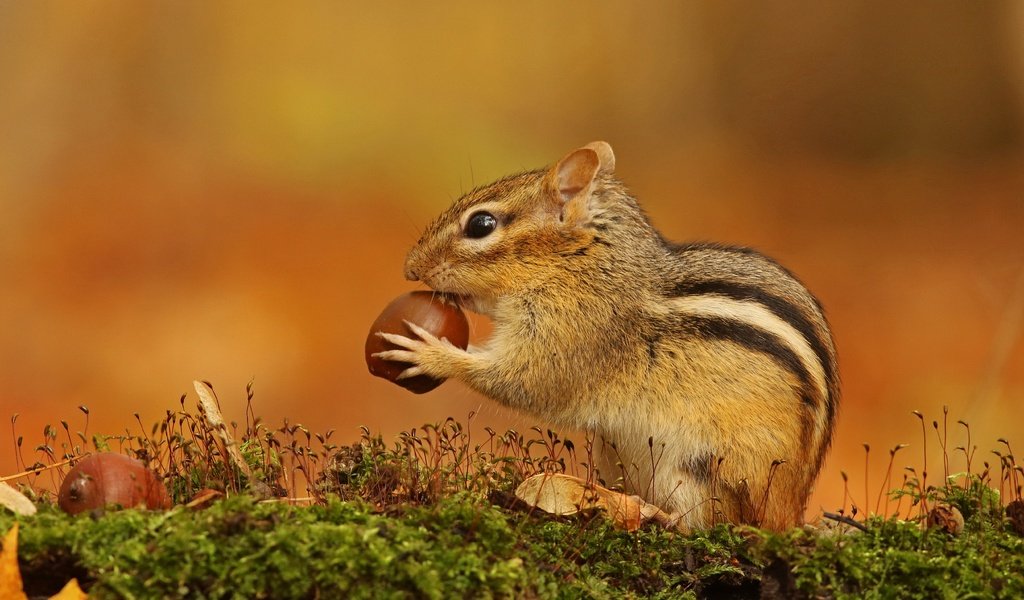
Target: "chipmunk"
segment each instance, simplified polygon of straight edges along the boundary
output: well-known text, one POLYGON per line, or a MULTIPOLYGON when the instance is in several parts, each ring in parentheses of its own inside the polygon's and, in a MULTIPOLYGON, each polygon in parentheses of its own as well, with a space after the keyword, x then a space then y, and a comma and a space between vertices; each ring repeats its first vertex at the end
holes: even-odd
POLYGON ((496 401, 561 426, 593 432, 606 441, 601 474, 622 472, 627 488, 664 509, 678 513, 685 528, 706 528, 721 520, 781 530, 801 523, 805 506, 831 440, 840 397, 835 345, 819 302, 788 270, 752 249, 705 243, 675 244, 662 237, 621 182, 614 177, 615 157, 607 142, 594 142, 570 153, 552 167, 510 176, 463 195, 429 225, 406 259, 405 277, 457 298, 461 305, 493 319, 493 334, 482 347, 462 350, 410 323, 416 338, 393 334, 379 334, 400 348, 380 353, 382 358, 411 364, 401 375, 456 379, 496 401))

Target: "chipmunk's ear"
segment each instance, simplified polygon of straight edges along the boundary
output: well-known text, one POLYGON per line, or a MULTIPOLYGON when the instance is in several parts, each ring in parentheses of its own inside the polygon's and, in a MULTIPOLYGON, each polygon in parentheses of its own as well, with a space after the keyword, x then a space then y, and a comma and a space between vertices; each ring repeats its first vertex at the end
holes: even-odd
POLYGON ((570 153, 558 162, 549 172, 546 178, 547 191, 560 209, 562 221, 575 222, 585 218, 590 196, 593 190, 594 179, 599 172, 614 172, 615 159, 610 145, 602 141, 589 144, 570 153))
POLYGON ((612 148, 607 142, 601 141, 596 141, 588 144, 583 147, 594 151, 598 156, 600 164, 599 172, 613 173, 615 168, 615 157, 612 148))

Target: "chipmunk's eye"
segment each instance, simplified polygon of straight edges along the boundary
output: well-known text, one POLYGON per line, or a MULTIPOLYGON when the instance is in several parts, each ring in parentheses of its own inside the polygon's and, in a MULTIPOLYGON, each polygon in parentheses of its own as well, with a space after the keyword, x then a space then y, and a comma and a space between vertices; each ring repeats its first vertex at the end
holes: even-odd
POLYGON ((494 231, 497 227, 498 223, 496 218, 492 214, 482 211, 474 214, 470 217, 466 224, 464 234, 470 238, 477 239, 485 237, 494 231))

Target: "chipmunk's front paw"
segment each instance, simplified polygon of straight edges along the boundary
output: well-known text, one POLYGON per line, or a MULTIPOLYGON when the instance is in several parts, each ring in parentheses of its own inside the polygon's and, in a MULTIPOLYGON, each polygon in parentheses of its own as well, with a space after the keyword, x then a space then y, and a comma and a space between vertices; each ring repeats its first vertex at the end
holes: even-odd
POLYGON ((408 321, 403 322, 419 339, 415 339, 394 333, 377 332, 377 335, 399 349, 387 350, 373 354, 374 357, 390 361, 411 364, 396 378, 400 380, 423 375, 439 379, 448 379, 458 375, 456 368, 466 351, 459 348, 444 338, 438 338, 423 328, 408 321))

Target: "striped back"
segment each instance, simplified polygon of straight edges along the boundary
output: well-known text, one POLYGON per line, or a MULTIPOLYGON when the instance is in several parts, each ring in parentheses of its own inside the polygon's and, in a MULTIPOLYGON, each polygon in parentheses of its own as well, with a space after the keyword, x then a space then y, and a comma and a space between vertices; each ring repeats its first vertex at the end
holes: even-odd
POLYGON ((682 317, 685 326, 691 335, 728 341, 741 345, 751 351, 765 354, 801 382, 801 398, 813 426, 812 441, 819 465, 829 445, 839 398, 839 379, 834 342, 820 303, 785 267, 751 249, 702 243, 668 246, 678 259, 679 270, 670 277, 664 293, 671 305, 682 317))

